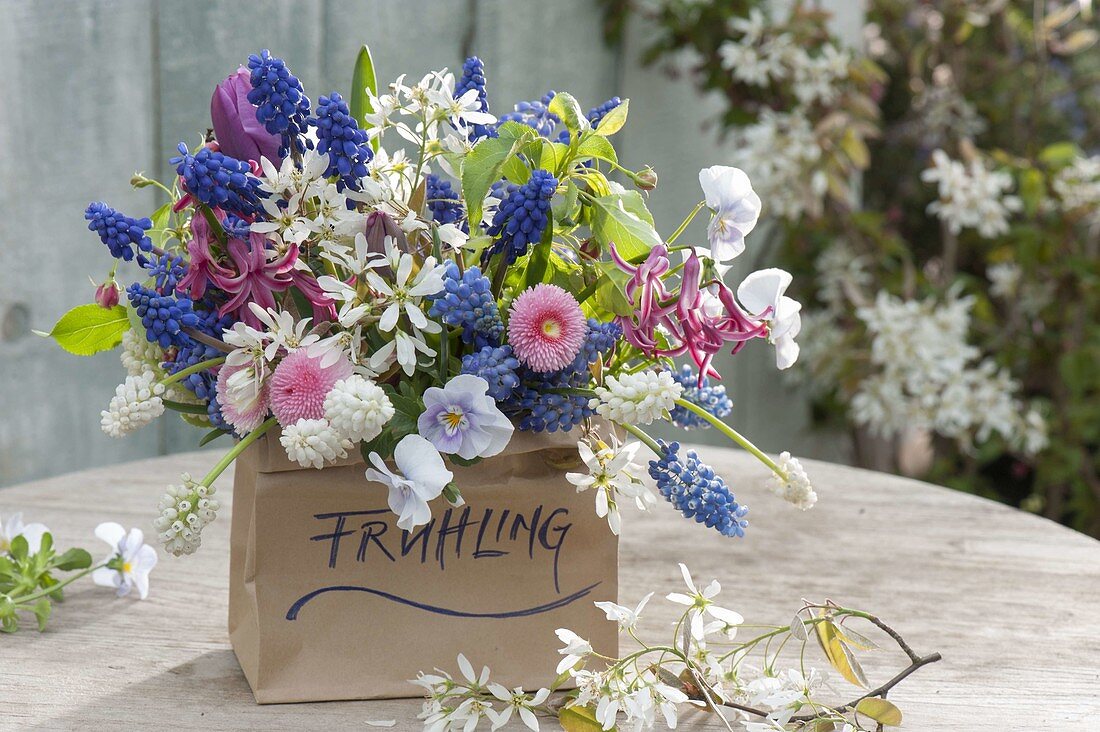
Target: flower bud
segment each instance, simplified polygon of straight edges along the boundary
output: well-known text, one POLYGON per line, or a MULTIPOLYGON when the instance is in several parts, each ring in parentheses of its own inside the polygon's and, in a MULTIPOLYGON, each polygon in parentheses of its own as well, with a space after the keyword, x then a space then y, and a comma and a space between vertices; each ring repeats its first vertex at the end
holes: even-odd
POLYGON ((379 253, 385 253, 385 241, 387 237, 392 238, 398 250, 406 253, 409 249, 408 242, 405 234, 395 220, 384 212, 376 210, 369 213, 366 220, 365 233, 369 251, 379 253))
POLYGON ((95 302, 101 307, 105 309, 113 308, 119 304, 119 289, 117 284, 112 277, 97 287, 95 295, 95 302))
POLYGON ((657 187, 658 179, 656 172, 648 166, 638 173, 634 179, 635 184, 639 190, 652 191, 657 187))
POLYGON ((244 161, 259 161, 261 157, 265 157, 277 166, 282 161, 279 154, 280 138, 268 132, 256 118, 256 107, 248 101, 247 94, 252 90, 249 71, 241 66, 238 71, 218 84, 211 99, 211 118, 219 149, 228 156, 244 161))

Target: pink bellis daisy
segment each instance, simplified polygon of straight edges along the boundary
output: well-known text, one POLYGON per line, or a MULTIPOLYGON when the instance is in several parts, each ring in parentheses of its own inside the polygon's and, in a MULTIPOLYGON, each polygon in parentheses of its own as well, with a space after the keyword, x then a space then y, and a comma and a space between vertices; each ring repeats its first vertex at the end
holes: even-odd
POLYGON ((241 435, 245 435, 257 429, 267 416, 269 409, 269 383, 258 379, 253 364, 249 363, 244 365, 223 365, 219 371, 216 386, 217 398, 224 418, 241 435))
POLYGON ((279 363, 271 377, 270 396, 271 411, 282 426, 292 425, 300 419, 323 419, 325 414, 324 407, 325 398, 336 382, 352 375, 353 366, 345 356, 328 366, 321 366, 325 353, 317 349, 304 348, 292 352, 279 363))
POLYGON ((508 340, 517 358, 536 372, 548 372, 564 368, 572 363, 581 349, 587 334, 587 323, 576 299, 562 288, 549 284, 539 284, 521 293, 513 302, 508 323, 508 340))

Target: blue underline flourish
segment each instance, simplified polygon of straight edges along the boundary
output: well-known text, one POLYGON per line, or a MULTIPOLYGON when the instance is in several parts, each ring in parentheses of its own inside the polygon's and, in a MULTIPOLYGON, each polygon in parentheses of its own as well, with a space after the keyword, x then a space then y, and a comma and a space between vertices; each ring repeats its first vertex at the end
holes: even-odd
POLYGON ((285 617, 289 621, 295 621, 303 607, 313 599, 323 594, 333 592, 361 592, 437 614, 454 617, 475 618, 489 618, 504 619, 530 616, 552 611, 570 604, 587 596, 602 583, 598 582, 571 594, 542 605, 518 610, 495 612, 469 612, 430 605, 372 588, 363 586, 338 585, 320 588, 305 595, 292 604, 285 617))

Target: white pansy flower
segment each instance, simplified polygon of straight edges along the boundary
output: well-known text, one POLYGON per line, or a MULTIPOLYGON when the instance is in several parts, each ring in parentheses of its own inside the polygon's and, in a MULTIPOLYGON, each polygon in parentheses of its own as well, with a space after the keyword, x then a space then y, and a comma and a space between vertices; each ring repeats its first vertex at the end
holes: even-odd
POLYGON ((438 497, 453 479, 453 473, 447 469, 439 452, 424 438, 413 433, 404 437, 396 446, 393 457, 397 471, 391 471, 377 452, 371 452, 369 456, 372 467, 366 470, 366 480, 377 482, 387 486, 389 490, 388 502, 391 509, 398 517, 397 526, 402 529, 411 530, 431 520, 431 509, 428 502, 438 497))
POLYGON ((792 279, 790 273, 775 267, 750 273, 737 288, 737 298, 751 315, 767 323, 769 330, 768 340, 776 347, 776 361, 778 369, 786 369, 795 363, 799 354, 799 345, 794 341, 801 328, 801 304, 784 294, 792 279))
POLYGON ((149 589, 148 575, 157 563, 157 555, 154 548, 145 544, 143 532, 135 527, 128 532, 119 524, 112 522, 107 522, 96 526, 95 535, 110 545, 113 553, 107 558, 107 566, 96 569, 92 574, 92 578, 96 585, 116 588, 118 597, 127 596, 135 587, 141 599, 146 599, 149 589))
POLYGON ((12 541, 21 535, 27 541, 29 555, 34 555, 40 550, 42 537, 51 531, 43 524, 35 522, 24 525, 22 518, 22 513, 14 513, 8 517, 6 521, 0 517, 0 556, 7 554, 10 550, 12 541))
POLYGON ((675 405, 675 401, 682 394, 682 386, 676 382, 669 371, 644 371, 633 374, 622 374, 618 377, 608 376, 604 385, 595 389, 597 397, 590 401, 590 407, 606 419, 623 424, 644 425, 665 417, 675 405))
POLYGON ((761 210, 761 200, 753 190, 749 177, 739 168, 717 165, 699 170, 699 181, 704 193, 707 207, 711 209, 712 216, 708 229, 711 257, 718 262, 729 262, 745 250, 745 238, 756 226, 761 210))
POLYGON ((355 374, 334 384, 325 399, 324 406, 325 417, 335 431, 354 443, 370 441, 379 435, 382 429, 394 416, 395 410, 385 391, 374 382, 360 375, 355 374))
POLYGON ((162 399, 166 388, 158 382, 156 375, 151 371, 147 371, 139 376, 127 376, 126 380, 116 388, 115 396, 111 399, 106 410, 101 411, 101 426, 104 432, 112 437, 120 437, 130 433, 148 424, 161 415, 165 409, 162 399))
POLYGON ((309 419, 301 418, 294 423, 283 428, 280 441, 289 459, 304 467, 323 468, 325 464, 347 457, 347 453, 352 444, 336 430, 324 419, 309 419))
POLYGON ((778 473, 773 472, 769 480, 769 488, 778 496, 801 510, 807 510, 813 507, 817 501, 817 495, 812 486, 805 470, 799 461, 788 452, 784 451, 779 455, 778 466, 788 475, 785 479, 778 473))

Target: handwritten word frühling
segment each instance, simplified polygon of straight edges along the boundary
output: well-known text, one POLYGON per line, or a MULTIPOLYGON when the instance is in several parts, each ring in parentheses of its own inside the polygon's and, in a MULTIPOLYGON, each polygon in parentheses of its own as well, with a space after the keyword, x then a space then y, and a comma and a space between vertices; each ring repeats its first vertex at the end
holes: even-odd
POLYGON ((413 531, 399 530, 380 517, 393 515, 388 508, 370 510, 344 511, 315 514, 314 519, 327 523, 330 531, 310 537, 314 542, 329 542, 328 567, 335 568, 341 556, 348 557, 354 551, 354 560, 363 564, 373 558, 395 563, 406 558, 413 558, 423 564, 430 559, 438 563, 441 570, 446 570, 448 557, 482 559, 506 556, 518 548, 534 561, 537 552, 553 554, 555 592, 559 593, 558 562, 565 538, 573 524, 567 521, 569 510, 562 507, 552 509, 539 505, 528 513, 506 509, 487 508, 476 515, 470 506, 447 509, 442 516, 413 531))

